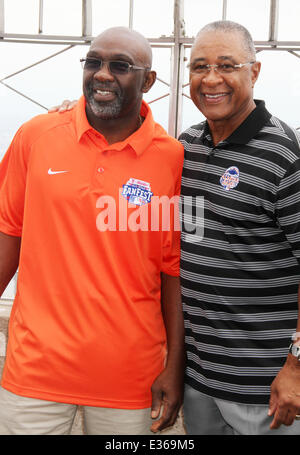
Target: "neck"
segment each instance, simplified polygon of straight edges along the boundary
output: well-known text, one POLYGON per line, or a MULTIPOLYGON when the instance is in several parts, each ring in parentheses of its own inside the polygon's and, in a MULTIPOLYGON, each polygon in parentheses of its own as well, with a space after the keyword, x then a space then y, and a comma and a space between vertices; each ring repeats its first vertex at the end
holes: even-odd
POLYGON ((216 145, 231 135, 243 122, 256 107, 254 100, 241 112, 239 112, 237 116, 233 116, 229 119, 226 118, 214 120, 210 119, 207 119, 214 145, 216 145))
POLYGON ((140 109, 136 112, 131 112, 129 116, 110 119, 102 119, 95 116, 86 104, 86 112, 87 118, 91 126, 103 135, 109 144, 123 141, 126 139, 138 129, 139 129, 143 122, 143 118, 139 115, 140 109))

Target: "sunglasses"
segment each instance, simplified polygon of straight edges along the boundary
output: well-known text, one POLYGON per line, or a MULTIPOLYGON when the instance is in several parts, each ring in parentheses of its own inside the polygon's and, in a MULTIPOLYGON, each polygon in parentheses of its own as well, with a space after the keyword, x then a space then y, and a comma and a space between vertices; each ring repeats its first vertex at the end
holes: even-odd
POLYGON ((101 59, 91 58, 81 58, 80 61, 84 70, 93 71, 99 71, 103 66, 105 62, 108 66, 109 70, 111 74, 115 74, 120 75, 127 74, 133 70, 149 70, 148 68, 132 65, 125 61, 105 61, 101 59))

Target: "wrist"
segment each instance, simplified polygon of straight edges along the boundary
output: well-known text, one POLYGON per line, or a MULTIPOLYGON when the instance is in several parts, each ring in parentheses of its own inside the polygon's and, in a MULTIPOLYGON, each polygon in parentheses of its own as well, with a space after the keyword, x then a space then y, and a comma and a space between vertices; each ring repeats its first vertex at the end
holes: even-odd
POLYGON ((300 332, 295 332, 292 336, 292 343, 297 346, 300 346, 300 332))
POLYGON ((292 337, 291 343, 290 343, 286 362, 285 366, 293 368, 300 369, 300 334, 299 332, 295 332, 292 337))
POLYGON ((295 369, 300 370, 300 346, 292 340, 291 344, 290 344, 287 358, 286 363, 287 366, 295 369))
POLYGON ((286 361, 284 365, 284 367, 288 368, 291 370, 297 371, 298 373, 296 374, 299 374, 300 370, 300 361, 294 356, 290 353, 289 353, 287 357, 286 361))

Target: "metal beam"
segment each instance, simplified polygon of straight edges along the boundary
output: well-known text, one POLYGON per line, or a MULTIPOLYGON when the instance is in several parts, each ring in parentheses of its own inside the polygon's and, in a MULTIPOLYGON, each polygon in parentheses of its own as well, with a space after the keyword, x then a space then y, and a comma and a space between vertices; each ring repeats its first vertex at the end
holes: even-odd
POLYGON ((74 45, 71 45, 66 48, 59 51, 49 56, 38 61, 11 74, 4 77, 5 78, 0 79, 0 82, 2 82, 27 70, 56 56, 64 52, 65 52, 74 47, 74 45))
POLYGON ((43 0, 39 0, 39 27, 38 32, 39 34, 43 33, 43 10, 44 2, 43 0))
POLYGON ((270 5, 270 12, 269 33, 269 41, 273 41, 271 42, 277 41, 278 37, 278 28, 279 8, 279 0, 271 0, 270 5))
POLYGON ((23 93, 19 91, 7 84, 1 81, 0 80, 0 84, 4 85, 7 88, 11 90, 21 96, 33 103, 46 110, 48 109, 47 107, 41 104, 35 100, 31 98, 23 93))
POLYGON ((82 0, 82 36, 85 37, 91 37, 92 33, 92 0, 82 0))
POLYGON ((4 6, 4 0, 0 0, 0 33, 1 35, 4 34, 5 28, 5 23, 4 6))
POLYGON ((227 18, 227 0, 223 0, 222 13, 222 20, 226 20, 227 18))
MULTIPOLYGON (((91 35, 83 36, 76 36, 37 34, 28 34, 6 33, 0 31, 0 39, 2 38, 1 42, 11 42, 39 44, 43 43, 54 44, 68 45, 72 42, 74 44, 89 44, 95 38, 91 35)), ((276 47, 284 47, 285 50, 292 49, 290 50, 300 49, 300 41, 280 41, 276 40, 270 41, 254 41, 255 46, 262 46, 271 50, 276 47)), ((175 44, 175 37, 174 36, 150 37, 147 38, 150 44, 154 47, 173 47, 175 44)), ((176 37, 176 44, 184 44, 185 47, 191 47, 194 41, 194 37, 186 37, 182 32, 182 35, 176 37)), ((182 31, 184 26, 183 19, 182 21, 182 31)), ((0 21, 1 19, 1 8, 0 10, 0 21)), ((4 0, 0 0, 0 6, 2 1, 4 0)))
POLYGON ((168 127, 168 133, 176 138, 181 130, 182 121, 181 117, 182 107, 183 77, 184 65, 183 66, 184 58, 184 47, 181 42, 181 38, 184 34, 184 23, 183 0, 174 0, 174 47, 172 47, 171 83, 170 88, 169 118, 168 127))
POLYGON ((290 53, 295 56, 299 58, 300 58, 300 55, 297 53, 291 50, 289 50, 289 54, 290 53))
POLYGON ((130 0, 129 7, 129 28, 132 29, 133 27, 133 18, 134 4, 134 0, 130 0))

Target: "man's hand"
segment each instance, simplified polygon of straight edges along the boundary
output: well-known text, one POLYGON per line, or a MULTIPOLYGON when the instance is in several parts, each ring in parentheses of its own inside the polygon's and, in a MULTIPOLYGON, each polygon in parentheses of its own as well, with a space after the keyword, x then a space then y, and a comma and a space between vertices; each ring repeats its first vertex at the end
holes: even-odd
POLYGON ((153 384, 151 389, 152 395, 152 400, 151 417, 154 419, 160 418, 153 423, 150 430, 155 433, 173 425, 176 420, 183 401, 183 375, 174 370, 172 371, 166 368, 156 379, 153 384))
POLYGON ((271 392, 268 416, 274 416, 273 420, 270 426, 271 429, 277 429, 282 424, 289 426, 293 423, 296 415, 300 413, 300 363, 296 358, 289 354, 285 364, 274 380, 271 386, 271 392))
POLYGON ((69 101, 71 100, 64 100, 61 105, 56 106, 52 107, 48 110, 48 113, 59 112, 65 112, 65 111, 73 109, 77 103, 77 100, 69 101))

